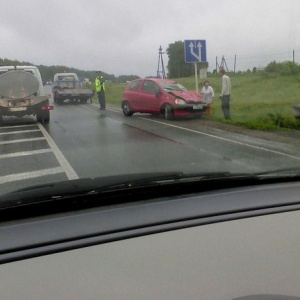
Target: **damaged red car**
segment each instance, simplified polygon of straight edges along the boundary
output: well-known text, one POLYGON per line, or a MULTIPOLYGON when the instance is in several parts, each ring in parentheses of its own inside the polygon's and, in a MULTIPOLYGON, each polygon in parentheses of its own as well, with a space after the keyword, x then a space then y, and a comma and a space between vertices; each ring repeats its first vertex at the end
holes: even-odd
POLYGON ((207 105, 200 94, 195 91, 188 91, 185 87, 173 80, 157 78, 148 78, 144 79, 139 79, 131 81, 127 86, 127 87, 123 94, 122 109, 125 116, 131 116, 137 112, 144 113, 159 114, 163 115, 166 119, 171 119, 182 116, 207 114, 207 105))

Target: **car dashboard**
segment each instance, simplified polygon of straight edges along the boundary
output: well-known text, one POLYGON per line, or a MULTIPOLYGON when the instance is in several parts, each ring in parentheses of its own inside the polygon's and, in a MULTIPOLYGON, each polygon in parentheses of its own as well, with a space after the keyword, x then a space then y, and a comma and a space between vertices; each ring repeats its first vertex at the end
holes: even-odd
POLYGON ((299 299, 300 295, 300 236, 299 231, 300 181, 248 185, 201 191, 183 191, 178 195, 163 195, 137 201, 133 193, 127 193, 125 202, 115 201, 111 204, 104 201, 99 195, 81 196, 80 202, 88 201, 84 198, 93 197, 95 202, 87 207, 77 205, 77 209, 33 215, 29 217, 8 218, 0 223, 0 295, 2 299, 274 299, 299 299))

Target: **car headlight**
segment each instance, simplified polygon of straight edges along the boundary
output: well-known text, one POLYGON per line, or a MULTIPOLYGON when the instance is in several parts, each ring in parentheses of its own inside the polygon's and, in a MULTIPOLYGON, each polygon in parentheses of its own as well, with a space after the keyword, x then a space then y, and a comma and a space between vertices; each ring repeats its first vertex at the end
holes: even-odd
POLYGON ((177 99, 176 97, 175 102, 175 104, 185 105, 186 103, 187 105, 186 101, 185 101, 181 99, 177 99))

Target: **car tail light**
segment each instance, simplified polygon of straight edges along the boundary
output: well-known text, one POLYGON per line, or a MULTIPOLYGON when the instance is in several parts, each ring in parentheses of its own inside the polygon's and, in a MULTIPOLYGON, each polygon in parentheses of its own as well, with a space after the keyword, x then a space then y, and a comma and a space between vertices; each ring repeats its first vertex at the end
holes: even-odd
POLYGON ((47 105, 49 106, 42 106, 42 110, 53 110, 54 109, 53 106, 47 105))

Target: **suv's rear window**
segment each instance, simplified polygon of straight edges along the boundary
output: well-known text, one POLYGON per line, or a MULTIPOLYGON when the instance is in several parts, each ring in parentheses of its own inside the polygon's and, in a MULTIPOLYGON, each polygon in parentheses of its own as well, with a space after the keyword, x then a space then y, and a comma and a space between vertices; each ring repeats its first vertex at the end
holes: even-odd
MULTIPOLYGON (((4 71, 0 71, 0 75, 7 73, 8 72, 13 70, 6 70, 4 71)), ((35 74, 30 70, 22 70, 24 71, 33 75, 35 74)))

